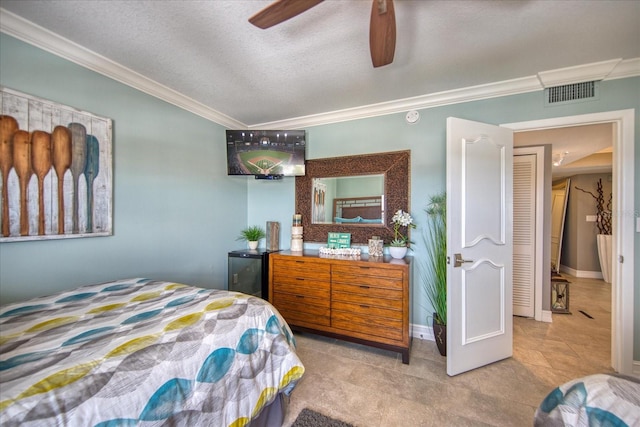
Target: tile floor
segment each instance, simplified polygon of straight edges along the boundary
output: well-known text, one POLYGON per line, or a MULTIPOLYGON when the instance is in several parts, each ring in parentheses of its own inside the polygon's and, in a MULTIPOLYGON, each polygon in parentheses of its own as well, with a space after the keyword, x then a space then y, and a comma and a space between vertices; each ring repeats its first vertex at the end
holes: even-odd
POLYGON ((573 378, 599 372, 610 372, 610 307, 611 285, 599 280, 581 279, 563 275, 571 282, 569 308, 572 314, 553 314, 552 324, 514 316, 514 357, 453 377, 446 375, 446 359, 439 354, 434 342, 414 338, 409 366, 402 364, 400 356, 395 353, 309 334, 297 334, 298 352, 306 368, 305 375, 292 394, 284 425, 289 427, 303 408, 307 407, 357 426, 375 427, 400 426, 531 426, 535 409, 548 392, 558 385, 573 378), (578 310, 583 310, 594 318, 587 317, 578 310))

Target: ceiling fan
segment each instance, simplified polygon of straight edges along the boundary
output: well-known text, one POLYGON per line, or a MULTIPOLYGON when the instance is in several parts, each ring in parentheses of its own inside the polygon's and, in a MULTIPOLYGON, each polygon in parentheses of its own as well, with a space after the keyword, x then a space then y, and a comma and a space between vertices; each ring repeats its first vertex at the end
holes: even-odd
MULTIPOLYGON (((370 23, 369 43, 372 62, 374 67, 384 66, 393 62, 395 50, 396 28, 393 0, 373 0, 370 23)), ((283 22, 321 3, 324 0, 277 0, 251 17, 248 22, 258 27, 265 29, 283 22)))

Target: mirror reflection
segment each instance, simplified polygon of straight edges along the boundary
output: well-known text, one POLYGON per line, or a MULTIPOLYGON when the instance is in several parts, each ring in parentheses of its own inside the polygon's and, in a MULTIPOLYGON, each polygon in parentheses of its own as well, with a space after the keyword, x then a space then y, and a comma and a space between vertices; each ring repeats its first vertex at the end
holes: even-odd
MULTIPOLYGON (((410 150, 387 152, 306 160, 306 175, 295 177, 296 199, 296 212, 301 213, 305 242, 327 242, 328 232, 351 233, 351 244, 368 244, 368 240, 373 236, 377 236, 384 241, 390 242, 395 236, 389 220, 391 214, 400 209, 409 210, 409 182, 410 150), (347 198, 334 196, 330 203, 327 193, 317 193, 321 198, 325 210, 323 223, 312 222, 314 198, 313 180, 320 178, 345 178, 370 176, 379 175, 383 177, 383 183, 379 184, 385 191, 369 194, 361 193, 354 196, 351 192, 348 197, 359 197, 380 196, 381 208, 380 213, 381 223, 376 224, 366 223, 344 223, 328 222, 338 215, 333 215, 333 204, 336 198, 347 198)), ((343 216, 352 215, 366 217, 358 213, 341 212, 343 216)))
POLYGON ((339 224, 375 226, 383 227, 384 221, 385 207, 384 198, 384 174, 332 177, 320 177, 312 179, 312 209, 311 216, 313 224, 339 224))

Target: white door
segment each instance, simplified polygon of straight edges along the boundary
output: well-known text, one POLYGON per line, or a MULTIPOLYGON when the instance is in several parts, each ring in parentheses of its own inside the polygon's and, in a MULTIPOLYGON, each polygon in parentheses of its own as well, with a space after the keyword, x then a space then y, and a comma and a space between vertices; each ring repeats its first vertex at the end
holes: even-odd
POLYGON ((513 247, 512 243, 513 201, 513 133, 510 129, 454 118, 447 118, 447 251, 449 259, 447 274, 447 375, 455 375, 512 356, 512 267, 513 247))
POLYGON ((514 156, 513 175, 513 314, 519 316, 534 317, 535 311, 535 297, 536 227, 536 164, 537 156, 533 154, 514 156))

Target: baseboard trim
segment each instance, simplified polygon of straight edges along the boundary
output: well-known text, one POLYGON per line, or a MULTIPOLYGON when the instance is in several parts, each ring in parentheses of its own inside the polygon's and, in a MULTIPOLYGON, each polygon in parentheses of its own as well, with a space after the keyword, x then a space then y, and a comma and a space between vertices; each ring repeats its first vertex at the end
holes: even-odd
POLYGON ((432 328, 428 326, 424 325, 415 324, 411 324, 412 337, 424 340, 435 341, 435 339, 432 328))
POLYGON ((577 278, 583 278, 598 279, 602 280, 603 278, 602 272, 598 271, 592 271, 578 270, 562 265, 560 267, 560 272, 568 274, 577 278))
MULTIPOLYGON (((412 323, 410 326, 411 332, 411 336, 415 338, 432 341, 436 341, 433 332, 433 328, 425 325, 415 324, 412 323)), ((552 323, 552 312, 547 310, 542 310, 542 322, 552 323)))

